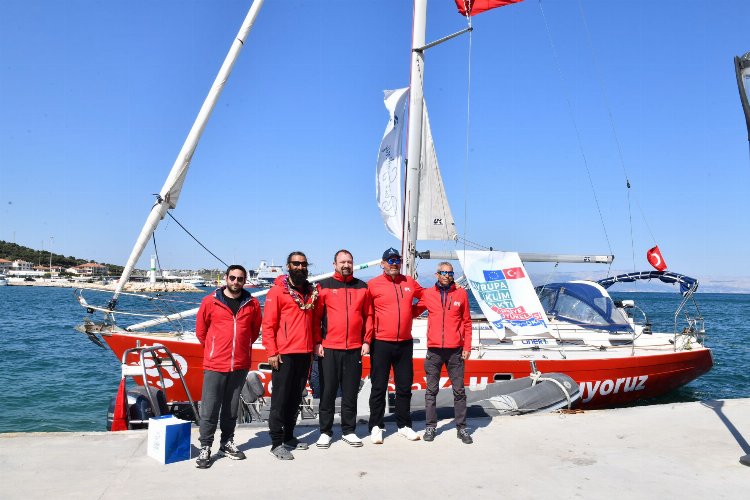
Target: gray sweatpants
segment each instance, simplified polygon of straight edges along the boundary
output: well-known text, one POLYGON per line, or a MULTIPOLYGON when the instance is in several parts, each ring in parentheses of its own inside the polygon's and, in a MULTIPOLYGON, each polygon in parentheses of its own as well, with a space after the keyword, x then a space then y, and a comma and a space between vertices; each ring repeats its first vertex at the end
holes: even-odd
POLYGON ((221 436, 220 443, 224 444, 233 438, 237 419, 240 393, 249 370, 237 370, 230 372, 218 372, 204 369, 204 375, 199 425, 200 435, 199 439, 201 446, 212 446, 217 425, 220 424, 221 436))
POLYGON ((439 388, 439 382, 443 364, 445 364, 451 382, 454 398, 455 425, 458 430, 466 427, 466 418, 467 410, 464 383, 464 362, 461 358, 462 347, 455 348, 428 348, 424 363, 427 384, 425 396, 426 416, 426 426, 435 428, 437 424, 436 398, 439 388))

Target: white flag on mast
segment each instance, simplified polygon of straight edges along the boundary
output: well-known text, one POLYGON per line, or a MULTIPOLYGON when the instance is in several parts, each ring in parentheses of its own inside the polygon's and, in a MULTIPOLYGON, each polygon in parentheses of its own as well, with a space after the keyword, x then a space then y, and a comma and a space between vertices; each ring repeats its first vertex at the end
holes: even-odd
POLYGON ((387 230, 397 238, 401 240, 402 234, 401 169, 402 155, 401 148, 406 99, 408 95, 408 88, 384 91, 384 101, 389 114, 389 120, 380 145, 376 168, 376 200, 387 230))

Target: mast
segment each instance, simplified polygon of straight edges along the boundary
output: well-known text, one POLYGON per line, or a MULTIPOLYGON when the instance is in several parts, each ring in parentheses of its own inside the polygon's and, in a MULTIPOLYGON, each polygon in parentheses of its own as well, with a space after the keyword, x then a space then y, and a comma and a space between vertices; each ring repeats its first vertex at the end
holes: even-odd
POLYGON ((425 44, 427 0, 414 0, 414 7, 409 106, 409 116, 407 142, 407 156, 404 204, 404 217, 402 245, 403 267, 403 274, 415 277, 416 273, 415 259, 418 224, 420 155, 422 146, 423 89, 424 75, 424 54, 422 49, 425 44))
POLYGON ((133 248, 116 287, 114 294, 108 306, 110 310, 114 310, 119 295, 122 291, 154 231, 169 209, 175 208, 188 170, 195 150, 204 130, 205 126, 226 83, 241 49, 256 19, 264 0, 254 0, 238 33, 234 40, 187 137, 152 208, 133 248))

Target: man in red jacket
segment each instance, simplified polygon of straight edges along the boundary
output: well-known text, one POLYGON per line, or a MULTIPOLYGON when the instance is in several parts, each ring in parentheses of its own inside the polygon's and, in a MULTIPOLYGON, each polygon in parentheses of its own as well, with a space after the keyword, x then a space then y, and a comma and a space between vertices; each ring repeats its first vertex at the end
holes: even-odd
POLYGON ((225 276, 226 285, 203 299, 196 318, 196 335, 204 350, 203 364, 204 372, 200 417, 200 439, 201 449, 195 466, 204 469, 211 466, 210 452, 218 422, 221 430, 219 454, 235 460, 246 459, 245 454, 237 448, 233 440, 237 417, 240 393, 251 365, 251 345, 258 337, 261 324, 261 312, 259 302, 243 288, 247 275, 245 268, 239 265, 230 265, 225 276))
POLYGON ((393 369, 396 392, 396 420, 398 428, 398 434, 410 440, 419 440, 419 435, 413 431, 410 413, 411 391, 413 380, 413 338, 411 332, 414 300, 421 297, 423 289, 415 280, 400 273, 402 260, 399 250, 390 247, 383 253, 381 265, 384 273, 368 282, 368 289, 371 296, 373 312, 373 333, 370 353, 372 389, 369 402, 370 408, 369 430, 373 444, 383 444, 385 401, 390 370, 393 369))
POLYGON ((341 417, 342 439, 351 446, 362 447, 362 441, 356 434, 356 420, 357 398, 362 374, 362 356, 368 354, 372 331, 372 323, 370 317, 370 301, 367 284, 353 276, 353 255, 347 250, 339 250, 334 257, 334 276, 320 281, 321 292, 320 299, 323 310, 322 321, 322 343, 316 345, 322 388, 319 417, 320 427, 320 436, 316 444, 320 448, 328 448, 332 440, 332 431, 336 397, 340 386, 342 395, 341 404, 341 417))
POLYGON ((265 300, 262 341, 268 356, 268 361, 272 368, 272 390, 269 429, 272 441, 271 453, 278 459, 289 460, 294 458, 290 450, 306 450, 308 445, 294 437, 293 433, 302 396, 309 373, 313 348, 321 339, 321 308, 318 303, 319 287, 308 282, 308 262, 304 253, 295 250, 287 258, 288 275, 278 276, 265 300))
POLYGON ((442 366, 445 365, 451 382, 454 398, 455 423, 457 430, 457 436, 464 444, 471 444, 473 440, 466 429, 466 397, 464 385, 464 362, 470 357, 471 351, 472 328, 467 291, 454 285, 454 273, 452 265, 447 262, 441 262, 438 266, 436 274, 437 282, 434 287, 425 289, 416 307, 417 314, 428 310, 427 351, 424 363, 427 384, 425 397, 426 415, 426 429, 422 439, 426 441, 433 441, 436 435, 437 416, 436 403, 442 366))

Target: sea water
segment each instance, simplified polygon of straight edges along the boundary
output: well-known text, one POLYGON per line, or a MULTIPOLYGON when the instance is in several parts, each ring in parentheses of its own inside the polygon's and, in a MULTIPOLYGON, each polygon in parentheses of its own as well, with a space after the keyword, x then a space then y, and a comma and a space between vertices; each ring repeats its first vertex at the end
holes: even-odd
MULTIPOLYGON (((74 328, 87 315, 75 300, 72 289, 23 286, 0 287, 0 432, 65 431, 104 431, 110 400, 116 393, 120 377, 120 364, 111 351, 98 347, 74 328)), ((697 298, 707 331, 706 344, 713 350, 714 366, 709 373, 681 388, 644 404, 750 397, 750 350, 746 343, 750 338, 750 324, 747 320, 750 309, 750 294, 698 294, 697 298)), ((612 293, 616 298, 631 299, 648 314, 655 331, 673 331, 674 312, 680 300, 679 293, 612 293)), ((188 310, 201 299, 201 294, 178 294, 188 310)))

